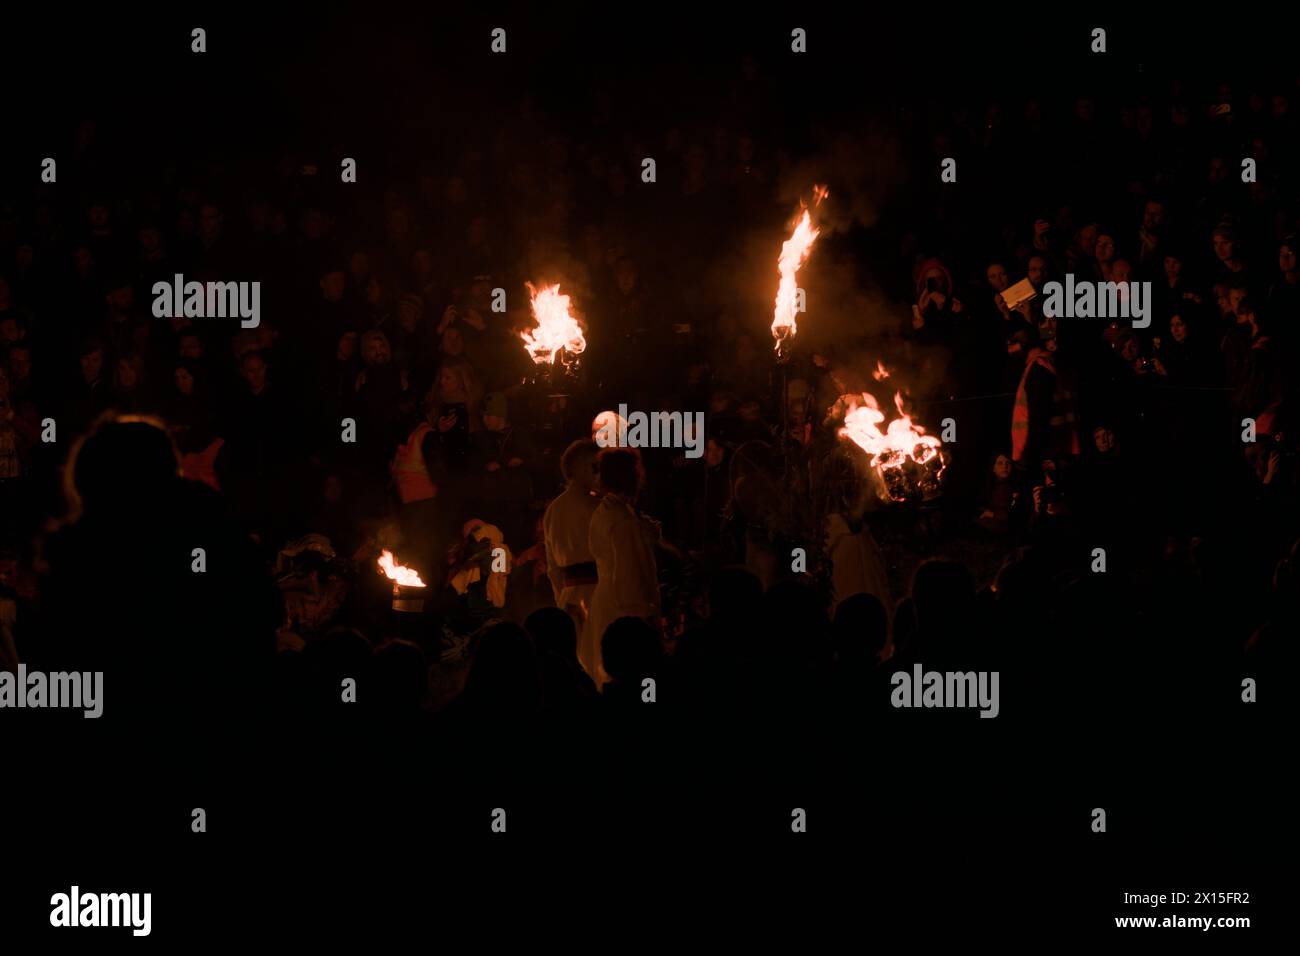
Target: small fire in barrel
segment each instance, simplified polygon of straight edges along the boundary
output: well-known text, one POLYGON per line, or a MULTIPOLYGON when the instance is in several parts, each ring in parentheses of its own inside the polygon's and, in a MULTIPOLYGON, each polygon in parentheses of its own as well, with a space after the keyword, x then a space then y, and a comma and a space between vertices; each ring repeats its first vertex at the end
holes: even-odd
POLYGON ((419 612, 423 610, 426 586, 416 569, 400 565, 391 551, 383 550, 377 562, 378 567, 392 583, 393 591, 392 607, 394 611, 411 612, 419 612))
POLYGON ((939 439, 924 432, 904 411, 901 392, 895 394, 895 403, 899 416, 881 430, 885 417, 873 395, 864 392, 859 395, 843 395, 840 400, 845 409, 843 423, 838 433, 840 438, 850 440, 866 453, 869 465, 880 480, 878 490, 886 500, 897 502, 912 500, 927 501, 939 496, 941 479, 947 464, 947 455, 939 439))
POLYGON ((538 289, 527 283, 531 298, 531 308, 538 327, 520 333, 524 345, 536 365, 558 364, 567 365, 576 362, 576 357, 587 349, 583 329, 571 311, 571 296, 560 293, 559 283, 538 289))

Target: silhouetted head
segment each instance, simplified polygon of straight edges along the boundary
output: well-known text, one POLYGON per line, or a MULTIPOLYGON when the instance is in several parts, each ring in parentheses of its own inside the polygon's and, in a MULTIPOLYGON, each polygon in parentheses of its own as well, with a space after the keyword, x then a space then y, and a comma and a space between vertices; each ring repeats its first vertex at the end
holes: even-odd
POLYGON ((575 623, 568 614, 556 607, 543 607, 533 612, 526 618, 524 626, 539 652, 553 654, 566 660, 576 661, 576 644, 577 636, 575 623))
POLYGON ((70 467, 66 470, 65 487, 73 516, 122 513, 131 508, 152 505, 163 500, 179 479, 177 454, 171 439, 160 421, 146 416, 122 416, 110 412, 103 417, 75 444, 70 456, 70 467))
POLYGON ((500 622, 488 629, 481 637, 470 668, 463 696, 464 700, 473 706, 497 713, 528 713, 536 710, 540 704, 540 682, 535 649, 524 629, 511 622, 500 622))
POLYGON ((720 570, 708 583, 708 596, 710 619, 715 623, 722 624, 741 620, 756 613, 763 594, 762 583, 753 572, 743 567, 731 567, 720 570))
POLYGON ((837 659, 842 664, 871 664, 884 648, 887 640, 888 620, 884 605, 874 594, 860 593, 847 598, 837 606, 832 626, 832 634, 837 659))
POLYGON ((384 645, 376 654, 374 660, 374 671, 377 702, 385 708, 406 712, 418 709, 428 688, 428 672, 423 653, 417 644, 406 641, 395 640, 384 645))
POLYGON ((601 651, 604 668, 612 679, 626 683, 639 683, 644 677, 657 675, 663 654, 662 647, 654 630, 645 620, 633 617, 622 617, 610 624, 606 630, 601 643, 601 651))
POLYGON ((606 448, 598 455, 598 468, 601 487, 605 492, 630 497, 635 495, 639 489, 643 476, 640 456, 634 448, 606 448))

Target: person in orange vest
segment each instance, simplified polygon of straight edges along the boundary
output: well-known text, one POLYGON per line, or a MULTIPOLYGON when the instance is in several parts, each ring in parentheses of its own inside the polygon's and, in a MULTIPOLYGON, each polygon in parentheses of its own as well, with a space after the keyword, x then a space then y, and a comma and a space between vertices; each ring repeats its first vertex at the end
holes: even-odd
POLYGON ((216 468, 216 461, 225 440, 217 436, 206 447, 201 450, 182 453, 180 457, 180 467, 182 476, 188 479, 203 482, 220 493, 221 489, 216 468))
POLYGON ((1058 373, 1053 336, 1045 345, 1030 348, 1016 395, 1011 424, 1012 459, 1021 469, 1045 459, 1080 454, 1080 448, 1072 395, 1058 373))

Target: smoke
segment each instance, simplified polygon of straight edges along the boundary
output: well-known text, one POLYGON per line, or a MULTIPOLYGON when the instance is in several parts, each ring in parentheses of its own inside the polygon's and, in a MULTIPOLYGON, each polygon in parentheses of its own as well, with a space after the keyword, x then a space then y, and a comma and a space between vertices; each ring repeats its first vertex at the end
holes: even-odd
POLYGON ((830 197, 818 207, 815 213, 818 225, 827 233, 843 233, 855 225, 870 229, 879 222, 881 209, 907 180, 907 169, 903 161, 901 146, 894 137, 883 130, 874 129, 855 134, 847 134, 840 131, 819 133, 822 142, 810 157, 785 164, 778 176, 777 198, 796 210, 801 200, 810 203, 813 185, 819 183, 829 185, 830 197))

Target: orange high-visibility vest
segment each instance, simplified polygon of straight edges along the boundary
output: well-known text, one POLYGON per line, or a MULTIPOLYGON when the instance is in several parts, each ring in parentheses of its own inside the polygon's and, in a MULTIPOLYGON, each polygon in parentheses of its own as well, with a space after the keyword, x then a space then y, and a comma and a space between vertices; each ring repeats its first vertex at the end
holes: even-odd
POLYGON ((1079 440, 1071 404, 1072 396, 1061 383, 1050 352, 1046 349, 1036 347, 1031 350, 1017 390, 1012 417, 1012 459, 1017 462, 1021 461, 1026 453, 1029 435, 1030 414, 1027 384, 1032 369, 1039 365, 1054 376, 1053 411, 1048 423, 1055 437, 1051 448, 1043 450, 1047 455, 1064 454, 1078 455, 1080 451, 1079 440))
POLYGON ((203 482, 220 492, 221 488, 215 472, 215 460, 225 440, 217 437, 204 451, 184 454, 180 458, 181 473, 185 478, 203 482))
POLYGON ((395 481, 399 498, 403 504, 434 498, 438 492, 430 476, 423 457, 422 446, 424 438, 433 428, 426 422, 422 422, 412 432, 405 443, 398 447, 391 466, 391 472, 395 481))

